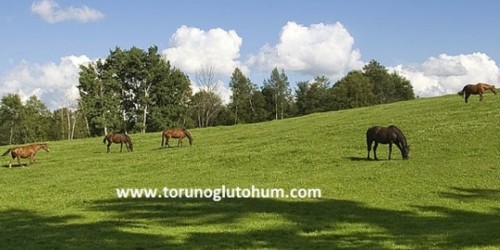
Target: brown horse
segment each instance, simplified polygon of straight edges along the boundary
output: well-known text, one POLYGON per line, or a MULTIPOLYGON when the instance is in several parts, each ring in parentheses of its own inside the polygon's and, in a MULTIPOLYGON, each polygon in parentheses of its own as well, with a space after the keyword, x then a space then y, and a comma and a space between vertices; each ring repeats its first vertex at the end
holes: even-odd
POLYGON ((469 84, 464 87, 462 91, 458 92, 458 95, 463 96, 465 95, 465 103, 467 103, 468 99, 471 94, 475 94, 473 95, 479 94, 480 98, 480 101, 484 100, 483 99, 483 95, 486 90, 491 90, 496 96, 497 92, 495 86, 490 84, 484 83, 478 83, 476 84, 469 84))
POLYGON ((28 158, 30 159, 28 165, 34 162, 35 162, 35 156, 37 152, 41 149, 45 150, 46 152, 50 152, 50 151, 47 144, 45 143, 37 143, 39 144, 34 144, 23 146, 16 147, 8 149, 2 156, 6 156, 10 151, 12 158, 9 163, 9 168, 13 167, 12 166, 12 161, 17 158, 17 159, 19 166, 23 166, 20 162, 20 158, 28 158))
POLYGON ((162 140, 161 147, 167 146, 170 147, 169 143, 168 143, 170 138, 178 138, 178 147, 182 145, 182 141, 186 136, 189 140, 189 144, 192 145, 193 139, 190 133, 184 128, 174 128, 172 129, 165 129, 162 133, 162 140))
POLYGON ((107 151, 109 154, 110 150, 110 145, 113 143, 117 143, 121 144, 120 151, 121 152, 122 152, 123 144, 125 144, 127 149, 127 151, 132 152, 133 150, 133 146, 132 141, 128 135, 126 134, 111 133, 104 137, 103 142, 104 143, 106 143, 107 140, 107 151))
POLYGON ((403 133, 398 127, 392 125, 388 127, 375 126, 368 129, 366 133, 366 138, 368 154, 367 159, 370 159, 370 155, 371 147, 374 140, 375 144, 373 148, 375 160, 378 160, 376 153, 377 148, 379 143, 384 144, 389 144, 389 152, 388 159, 391 160, 392 146, 393 142, 400 149, 403 159, 406 160, 409 158, 409 146, 403 133))

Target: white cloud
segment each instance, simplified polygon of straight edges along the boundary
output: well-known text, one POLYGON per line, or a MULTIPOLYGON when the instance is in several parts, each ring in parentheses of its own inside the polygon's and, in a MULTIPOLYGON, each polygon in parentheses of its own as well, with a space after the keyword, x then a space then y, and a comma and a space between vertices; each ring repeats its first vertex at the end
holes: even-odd
POLYGON ((31 11, 36 14, 49 23, 55 23, 68 20, 75 20, 81 22, 88 22, 100 20, 104 17, 103 13, 97 10, 84 6, 78 8, 74 7, 70 7, 65 9, 61 9, 55 1, 51 0, 41 0, 33 2, 31 7, 31 11))
POLYGON ((246 72, 247 70, 238 59, 240 56, 240 48, 242 44, 242 38, 233 30, 226 31, 220 28, 211 29, 207 31, 192 27, 188 27, 183 25, 171 36, 169 48, 165 49, 163 53, 170 62, 176 67, 187 73, 194 73, 204 67, 213 67, 215 74, 221 74, 229 77, 237 66, 243 71, 246 72))
POLYGON ((247 62, 251 67, 260 70, 270 70, 275 67, 289 71, 294 71, 303 74, 312 76, 321 75, 327 75, 333 82, 346 75, 348 71, 359 69, 364 65, 360 60, 361 54, 358 49, 353 49, 354 39, 344 27, 341 23, 327 24, 320 23, 309 26, 305 26, 292 22, 288 22, 282 29, 279 43, 274 46, 266 45, 262 47, 258 54, 250 56, 247 62))
POLYGON ((91 61, 87 56, 69 56, 61 58, 60 64, 48 63, 43 65, 24 62, 5 74, 0 80, 0 96, 10 93, 14 93, 19 94, 24 101, 30 96, 35 95, 51 109, 55 109, 66 106, 74 106, 79 95, 77 87, 79 76, 79 66, 87 63, 91 61))
POLYGON ((464 85, 473 83, 484 82, 498 85, 500 77, 500 72, 498 67, 495 62, 490 57, 483 53, 473 53, 471 54, 462 54, 453 56, 442 54, 437 57, 431 57, 425 62, 420 65, 398 65, 392 68, 388 67, 388 69, 394 71, 410 80, 413 86, 415 94, 422 97, 436 96, 440 95, 456 93, 462 89, 464 85))

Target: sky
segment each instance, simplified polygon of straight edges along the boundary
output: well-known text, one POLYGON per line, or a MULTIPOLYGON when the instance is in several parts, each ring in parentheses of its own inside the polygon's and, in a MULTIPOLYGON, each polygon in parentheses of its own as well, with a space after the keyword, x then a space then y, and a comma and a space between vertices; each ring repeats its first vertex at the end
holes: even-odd
POLYGON ((275 67, 287 74, 292 90, 298 81, 310 81, 316 76, 327 76, 333 84, 352 70, 359 70, 371 60, 375 60, 392 72, 396 72, 410 81, 417 96, 428 97, 456 93, 466 84, 486 82, 500 86, 500 14, 500 1, 490 0, 463 1, 425 0, 418 1, 374 0, 295 0, 195 0, 173 1, 153 0, 143 1, 91 0, 87 1, 69 0, 19 0, 1 2, 0 7, 0 97, 10 93, 18 94, 25 100, 32 95, 37 95, 51 110, 66 106, 75 107, 78 93, 79 66, 107 57, 110 51, 117 47, 127 50, 134 46, 145 50, 156 45, 160 52, 174 66, 195 79, 194 74, 203 68, 212 67, 219 84, 219 93, 226 102, 231 98, 228 82, 236 66, 255 84, 261 86, 275 67))

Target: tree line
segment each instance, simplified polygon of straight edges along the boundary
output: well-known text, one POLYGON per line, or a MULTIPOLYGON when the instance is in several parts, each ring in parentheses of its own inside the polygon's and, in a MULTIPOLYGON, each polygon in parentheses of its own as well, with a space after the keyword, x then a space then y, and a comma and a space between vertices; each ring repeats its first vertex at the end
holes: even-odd
POLYGON ((36 96, 31 96, 24 104, 18 94, 6 94, 0 101, 0 144, 21 144, 39 141, 70 139, 101 136, 111 131, 133 133, 156 132, 168 127, 202 127, 251 123, 282 119, 314 113, 354 108, 411 99, 415 98, 411 82, 395 73, 389 73, 387 69, 374 60, 365 65, 362 70, 351 71, 344 77, 333 84, 324 76, 317 76, 311 81, 297 82, 295 91, 291 89, 288 78, 283 69, 273 68, 269 78, 264 80, 260 87, 249 79, 239 68, 235 68, 229 80, 229 85, 232 94, 229 103, 225 104, 217 93, 218 83, 215 79, 213 66, 206 66, 196 72, 194 82, 198 91, 193 93, 189 76, 173 66, 159 54, 156 45, 146 50, 133 47, 127 51, 117 47, 105 58, 80 67, 78 90, 80 94, 76 108, 62 108, 51 112, 36 96))

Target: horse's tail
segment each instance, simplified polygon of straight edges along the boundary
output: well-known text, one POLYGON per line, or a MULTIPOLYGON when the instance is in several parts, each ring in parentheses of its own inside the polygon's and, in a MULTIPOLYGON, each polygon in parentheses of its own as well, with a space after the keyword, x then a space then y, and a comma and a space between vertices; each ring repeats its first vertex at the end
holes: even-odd
POLYGON ((190 133, 184 128, 183 129, 184 133, 185 133, 189 140, 190 145, 192 145, 193 139, 190 133))
POLYGON ((161 146, 162 148, 164 146, 165 136, 165 131, 166 130, 162 131, 161 136, 162 137, 161 146))
POLYGON ((1 155, 2 157, 5 156, 10 152, 11 152, 12 148, 10 148, 1 155))

